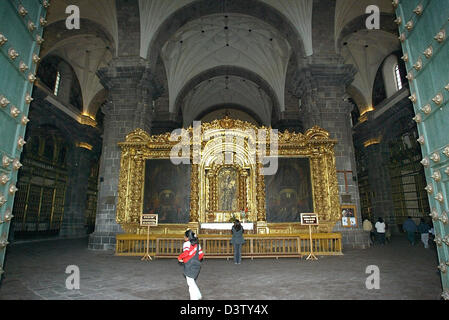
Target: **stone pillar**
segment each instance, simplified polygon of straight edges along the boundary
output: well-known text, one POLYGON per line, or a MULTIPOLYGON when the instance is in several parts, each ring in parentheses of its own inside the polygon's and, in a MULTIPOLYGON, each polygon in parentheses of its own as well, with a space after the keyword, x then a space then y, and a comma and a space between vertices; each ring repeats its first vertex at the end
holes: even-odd
POLYGON ((92 151, 79 147, 75 147, 70 153, 68 159, 68 177, 69 177, 66 195, 64 214, 60 232, 60 237, 81 237, 86 235, 85 218, 86 200, 88 185, 88 180, 90 175, 92 162, 92 151))
POLYGON ((144 61, 139 57, 124 57, 114 59, 109 66, 98 71, 98 75, 102 83, 109 91, 109 101, 102 109, 105 115, 104 122, 104 130, 102 152, 100 162, 98 198, 95 231, 90 235, 88 248, 95 250, 113 250, 115 246, 115 235, 123 231, 116 221, 116 207, 118 196, 118 188, 121 154, 118 142, 124 141, 127 134, 136 129, 140 128, 148 132, 150 131, 151 113, 145 102, 150 99, 144 95, 152 95, 148 81, 144 81, 148 72, 144 61))
POLYGON ((178 121, 173 120, 169 120, 165 121, 157 120, 159 121, 153 121, 152 123, 151 130, 151 134, 153 135, 157 135, 167 133, 169 133, 176 129, 182 128, 182 123, 178 121))
POLYGON ((345 100, 346 86, 352 81, 355 71, 351 65, 330 65, 317 64, 309 65, 300 71, 299 89, 303 98, 303 105, 301 111, 305 130, 317 125, 328 131, 333 139, 339 140, 335 150, 337 174, 341 204, 351 204, 356 206, 358 227, 354 228, 342 227, 339 221, 334 230, 342 233, 344 245, 356 247, 367 247, 368 239, 363 232, 360 209, 360 201, 356 176, 356 166, 350 115, 353 106, 345 100))
POLYGON ((370 145, 365 148, 365 152, 367 156, 368 174, 369 185, 373 191, 371 197, 372 215, 376 222, 378 217, 382 217, 388 225, 397 231, 397 227, 393 210, 394 206, 391 195, 390 174, 388 168, 388 159, 382 151, 383 147, 383 142, 370 145))
POLYGON ((290 132, 297 132, 302 133, 306 130, 303 126, 302 121, 298 112, 292 113, 282 112, 280 118, 280 120, 276 122, 273 126, 273 128, 277 129, 282 132, 287 130, 290 132))

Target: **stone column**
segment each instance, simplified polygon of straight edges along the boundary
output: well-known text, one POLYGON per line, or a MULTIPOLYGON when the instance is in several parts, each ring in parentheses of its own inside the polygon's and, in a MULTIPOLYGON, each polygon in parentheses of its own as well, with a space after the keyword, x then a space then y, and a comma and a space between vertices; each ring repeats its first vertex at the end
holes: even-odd
POLYGON ((342 232, 344 245, 365 247, 368 242, 361 228, 362 224, 360 210, 360 201, 356 176, 356 166, 350 115, 353 106, 345 101, 346 91, 346 86, 352 81, 355 71, 351 65, 344 65, 340 64, 332 65, 315 64, 310 65, 299 71, 299 88, 301 96, 304 97, 302 109, 304 129, 308 129, 316 125, 330 132, 330 137, 339 141, 335 148, 336 166, 341 204, 351 204, 357 207, 358 228, 351 228, 341 227, 341 222, 337 223, 334 231, 342 232))
POLYGON ((396 229, 396 224, 393 210, 394 206, 391 194, 390 175, 388 168, 388 159, 382 151, 383 147, 383 143, 369 145, 364 149, 367 156, 368 176, 369 184, 373 192, 371 196, 372 215, 376 222, 378 217, 382 217, 388 225, 396 229))
POLYGON ((303 126, 301 118, 300 120, 300 116, 296 111, 293 115, 293 113, 282 112, 281 115, 280 120, 276 122, 277 123, 273 125, 273 128, 277 129, 281 132, 288 130, 290 132, 304 132, 305 128, 303 126))
POLYGON ((169 120, 165 121, 157 120, 159 121, 153 121, 151 127, 151 133, 152 135, 156 135, 163 134, 168 132, 169 133, 176 129, 178 129, 182 127, 182 123, 178 121, 173 120, 169 120))
POLYGON ((86 236, 85 217, 87 191, 88 187, 88 180, 90 175, 92 162, 92 151, 79 147, 75 147, 70 153, 68 159, 68 177, 69 177, 66 195, 64 214, 60 232, 60 237, 77 237, 86 236))
POLYGON ((115 237, 117 233, 124 232, 116 222, 116 208, 118 196, 118 188, 121 154, 118 142, 124 141, 127 134, 138 128, 149 132, 150 119, 151 115, 145 101, 149 100, 145 95, 152 94, 147 81, 142 81, 148 72, 145 62, 139 57, 124 57, 114 59, 108 67, 98 71, 98 75, 102 83, 109 92, 109 101, 102 109, 105 115, 102 153, 100 161, 99 186, 95 232, 91 234, 89 241, 89 249, 98 250, 113 250, 115 246, 115 237))

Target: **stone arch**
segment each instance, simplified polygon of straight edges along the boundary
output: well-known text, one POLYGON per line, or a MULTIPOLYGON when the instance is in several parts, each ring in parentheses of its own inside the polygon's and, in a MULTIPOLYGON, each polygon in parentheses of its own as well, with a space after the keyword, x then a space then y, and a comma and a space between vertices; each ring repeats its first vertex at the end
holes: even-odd
POLYGON ((285 15, 273 7, 259 0, 251 0, 239 1, 241 0, 223 2, 214 0, 201 0, 189 4, 179 9, 169 16, 159 27, 149 45, 146 56, 152 69, 157 60, 157 58, 162 47, 167 41, 177 30, 190 21, 212 14, 227 13, 235 13, 248 15, 261 20, 269 24, 281 33, 286 39, 295 53, 302 56, 306 55, 303 41, 301 35, 285 15))
POLYGON ((174 112, 180 115, 183 100, 190 91, 201 83, 213 77, 222 75, 237 76, 244 78, 260 86, 260 87, 270 98, 272 102, 272 122, 279 117, 280 111, 280 104, 276 94, 273 89, 268 83, 267 81, 257 74, 249 70, 240 67, 232 66, 221 66, 206 71, 191 79, 181 90, 176 99, 174 112))
POLYGON ((105 89, 99 90, 92 100, 88 108, 89 114, 96 115, 97 115, 102 104, 106 101, 107 101, 108 93, 109 92, 105 89))
POLYGON ((364 111, 363 108, 366 107, 367 103, 368 103, 365 98, 361 91, 355 86, 351 84, 351 85, 348 86, 346 90, 356 105, 360 114, 364 111))
POLYGON ((116 52, 117 48, 113 35, 101 25, 96 22, 89 19, 81 18, 79 24, 83 26, 79 30, 75 29, 71 30, 67 29, 65 25, 65 20, 58 20, 45 27, 43 36, 45 40, 41 52, 41 59, 53 51, 58 48, 59 44, 70 38, 88 35, 93 36, 107 40, 110 52, 116 52))
POLYGON ((58 20, 49 25, 47 32, 49 37, 44 43, 44 47, 42 53, 43 58, 49 55, 57 55, 67 61, 75 72, 80 86, 82 95, 81 107, 81 113, 88 114, 91 103, 97 93, 103 88, 96 74, 99 69, 107 64, 113 57, 116 49, 114 37, 107 31, 103 25, 94 21, 87 19, 81 19, 81 23, 82 27, 78 30, 67 30, 64 21, 58 20))
POLYGON ((83 105, 82 93, 78 76, 73 68, 72 64, 58 54, 56 53, 46 55, 40 62, 37 69, 37 76, 41 83, 42 83, 53 92, 57 79, 57 72, 61 73, 60 74, 58 95, 64 103, 68 103, 79 110, 81 113, 83 105))
POLYGON ((392 52, 400 49, 400 42, 394 34, 385 30, 370 30, 363 28, 347 33, 340 41, 340 52, 346 62, 352 64, 357 70, 352 84, 359 89, 363 95, 366 105, 362 108, 373 108, 373 88, 375 84, 377 71, 385 58, 392 52))
MULTIPOLYGON (((89 21, 90 22, 94 23, 110 36, 107 36, 112 40, 113 46, 117 51, 118 45, 118 14, 120 13, 120 9, 118 6, 122 0, 97 0, 93 1, 72 1, 72 4, 78 5, 81 21, 79 30, 66 30, 65 21, 68 17, 66 10, 70 2, 66 1, 52 1, 47 17, 48 21, 48 26, 46 29, 55 23, 62 24, 62 26, 56 31, 68 31, 69 34, 82 33, 90 29, 89 21)), ((44 38, 48 35, 48 31, 44 33, 44 38)), ((135 1, 127 1, 125 2, 135 3, 135 1)))
POLYGON ((395 50, 386 55, 379 67, 378 72, 382 74, 382 78, 385 85, 386 93, 386 98, 391 96, 398 91, 396 87, 396 80, 394 72, 394 68, 396 64, 400 67, 399 68, 402 85, 405 86, 407 82, 406 75, 406 68, 404 63, 401 59, 402 51, 395 50))
MULTIPOLYGON (((360 30, 366 30, 366 20, 369 15, 368 14, 364 14, 355 18, 346 24, 341 31, 336 39, 336 48, 337 52, 341 52, 343 44, 343 39, 347 37, 347 36, 360 30)), ((380 12, 380 30, 390 33, 397 36, 397 25, 394 23, 395 15, 391 13, 380 12)), ((374 32, 379 30, 371 30, 374 32)))
POLYGON ((385 84, 386 94, 387 97, 391 96, 395 92, 397 91, 397 85, 395 76, 394 72, 395 70, 395 66, 399 64, 398 57, 393 54, 389 54, 384 60, 381 65, 383 78, 385 84))

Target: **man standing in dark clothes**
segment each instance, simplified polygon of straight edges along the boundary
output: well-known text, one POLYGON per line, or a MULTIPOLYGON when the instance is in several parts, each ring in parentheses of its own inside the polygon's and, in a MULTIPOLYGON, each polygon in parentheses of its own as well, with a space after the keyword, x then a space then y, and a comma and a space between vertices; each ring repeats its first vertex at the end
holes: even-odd
POLYGON ((408 216, 408 218, 403 224, 403 230, 407 233, 407 237, 411 245, 415 245, 415 232, 417 231, 417 227, 415 222, 414 222, 410 216, 408 216))
POLYGON ((423 242, 424 246, 427 250, 428 246, 429 236, 429 230, 431 229, 430 225, 425 222, 424 218, 421 218, 421 219, 420 223, 418 227, 418 231, 421 235, 421 241, 423 242))

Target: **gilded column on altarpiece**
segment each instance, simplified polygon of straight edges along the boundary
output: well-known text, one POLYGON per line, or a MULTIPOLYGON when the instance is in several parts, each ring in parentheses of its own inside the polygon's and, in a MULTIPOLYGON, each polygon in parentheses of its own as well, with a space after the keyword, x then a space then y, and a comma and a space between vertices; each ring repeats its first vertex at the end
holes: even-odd
POLYGON ((192 164, 191 167, 191 183, 190 216, 190 222, 197 222, 200 220, 198 218, 199 210, 199 166, 198 164, 192 164))
POLYGON ((247 180, 247 173, 244 169, 242 173, 240 176, 240 195, 241 195, 239 207, 244 210, 247 206, 247 192, 246 188, 247 180))
POLYGON ((127 219, 126 214, 127 216, 127 211, 129 206, 128 203, 128 194, 129 176, 131 173, 130 162, 131 154, 130 156, 131 150, 127 147, 122 147, 121 163, 121 167, 119 176, 118 197, 117 207, 116 222, 120 224, 125 223, 127 219))
POLYGON ((266 221, 266 217, 265 196, 265 187, 264 176, 262 173, 262 164, 258 164, 257 166, 256 179, 256 186, 257 216, 257 221, 266 221))
POLYGON ((145 162, 141 151, 137 151, 135 155, 132 160, 132 166, 135 168, 132 171, 131 182, 130 186, 131 191, 129 195, 131 199, 131 207, 130 214, 128 222, 133 223, 139 223, 142 212, 143 197, 144 177, 145 179, 144 170, 144 166, 145 162))

